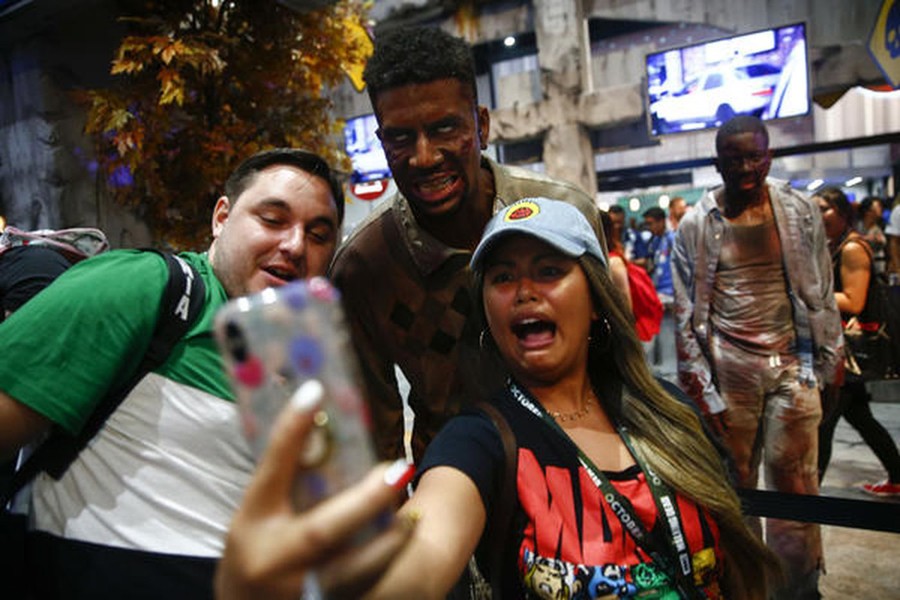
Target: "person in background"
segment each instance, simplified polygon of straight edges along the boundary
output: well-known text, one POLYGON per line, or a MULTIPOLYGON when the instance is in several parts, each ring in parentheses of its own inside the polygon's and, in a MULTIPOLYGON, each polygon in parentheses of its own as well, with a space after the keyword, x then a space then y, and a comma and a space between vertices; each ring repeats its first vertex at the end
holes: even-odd
POLYGON ((687 203, 683 197, 679 196, 671 197, 668 208, 668 214, 667 229, 672 232, 676 231, 681 220, 688 209, 687 203))
POLYGON ((649 250, 649 246, 653 233, 649 230, 645 219, 638 227, 635 217, 630 218, 630 230, 632 234, 631 239, 632 241, 629 258, 633 263, 642 267, 652 276, 653 268, 652 259, 652 255, 649 250))
MULTIPOLYGON (((613 228, 616 232, 620 241, 622 254, 628 260, 632 259, 636 233, 633 228, 627 225, 625 209, 618 205, 613 205, 609 207, 608 214, 613 228)), ((611 249, 612 245, 607 238, 607 243, 611 249)))
MULTIPOLYGON (((51 247, 39 245, 23 245, 7 249, 0 254, 0 324, 34 296, 45 288, 74 263, 64 255, 51 247)), ((0 491, 4 490, 9 483, 17 461, 14 458, 4 464, 0 464, 0 491)))
POLYGON ((891 286, 895 286, 900 285, 900 202, 896 197, 894 203, 889 215, 889 219, 884 231, 887 239, 887 270, 889 277, 889 282, 891 286))
MULTIPOLYGON (((817 453, 818 428, 822 415, 820 388, 839 381, 843 358, 842 331, 833 291, 831 262, 819 207, 783 182, 767 178, 772 158, 766 126, 756 117, 739 116, 724 123, 716 134, 716 167, 724 184, 706 192, 680 222, 673 254, 676 331, 680 385, 702 409, 710 427, 720 435, 733 456, 740 488, 757 488, 760 462, 764 461, 766 485, 781 492, 818 495, 817 453)), ((787 579, 776 598, 819 598, 818 578, 824 562, 819 525, 768 518, 765 539, 784 563, 787 579)))
POLYGON ((631 293, 628 275, 627 263, 624 257, 624 247, 621 240, 622 225, 617 225, 611 213, 601 210, 600 215, 608 248, 608 257, 610 276, 613 283, 623 296, 628 312, 633 314, 631 293))
POLYGON ((8 249, 0 255, 0 307, 2 311, 0 318, 1 322, 36 294, 45 288, 72 264, 65 256, 49 247, 41 246, 23 246, 8 249))
POLYGON ((666 228, 666 215, 664 210, 658 207, 651 207, 644 212, 643 216, 646 229, 652 234, 648 246, 648 252, 652 266, 650 273, 657 291, 664 306, 671 306, 674 291, 672 282, 671 259, 671 254, 674 243, 674 233, 666 228))
POLYGON ((607 271, 604 254, 586 218, 572 205, 546 198, 528 198, 505 209, 491 220, 471 259, 479 308, 484 314, 486 346, 501 358, 509 379, 491 401, 513 432, 517 461, 508 464, 500 434, 484 412, 474 409, 451 419, 427 449, 414 493, 400 513, 416 515, 418 521, 411 541, 367 598, 443 598, 473 553, 504 598, 547 597, 686 597, 765 598, 777 561, 745 525, 721 463, 692 409, 667 394, 647 369, 642 349, 607 271), (481 542, 488 520, 512 510, 509 530, 502 532, 502 554, 492 561, 481 542), (514 468, 515 500, 501 506, 507 470, 514 468))
MULTIPOLYGON (((34 244, 11 247, 0 253, 0 323, 49 285, 73 264, 74 259, 48 246, 34 244)), ((0 579, 6 592, 12 597, 27 597, 29 584, 25 576, 26 570, 24 551, 27 526, 27 492, 20 492, 8 512, 0 506, 0 553, 0 579)), ((12 478, 21 460, 29 453, 25 450, 0 464, 0 493, 12 485, 12 478)))
POLYGON ((887 241, 884 230, 883 215, 884 209, 882 199, 874 196, 868 196, 858 204, 857 209, 856 229, 871 248, 873 253, 873 265, 877 276, 884 277, 887 269, 887 255, 886 251, 887 241))
POLYGON ((639 339, 643 342, 650 342, 659 332, 663 314, 663 308, 651 279, 643 268, 629 263, 625 256, 619 236, 621 229, 616 227, 611 213, 600 211, 605 236, 609 245, 608 253, 610 276, 616 287, 622 292, 626 306, 633 317, 634 326, 639 339))
POLYGON ((665 211, 658 207, 651 207, 643 213, 645 227, 652 234, 647 247, 650 268, 649 272, 664 311, 660 331, 649 344, 649 359, 656 374, 674 379, 676 362, 674 322, 672 310, 674 291, 672 281, 671 254, 674 243, 674 233, 668 229, 665 211), (672 372, 665 372, 666 367, 670 368, 672 372))
MULTIPOLYGON (((301 150, 279 149, 256 154, 241 163, 227 181, 211 215, 212 241, 207 253, 184 252, 177 256, 194 267, 206 286, 202 312, 163 365, 140 380, 59 480, 40 473, 32 485, 29 543, 30 577, 37 598, 211 598, 215 565, 222 552, 228 525, 254 468, 250 447, 241 433, 233 392, 211 333, 214 314, 228 299, 326 272, 339 239, 344 205, 341 187, 322 157, 301 150)), ((75 436, 108 389, 132 372, 145 352, 158 318, 168 270, 161 255, 135 250, 113 250, 74 265, 0 325, 0 458, 6 458, 57 426, 75 436)))
POLYGON ((892 358, 894 374, 900 376, 900 194, 894 198, 893 206, 889 214, 888 222, 884 230, 886 238, 886 276, 888 287, 890 329, 893 333, 891 341, 892 358))
POLYGON ((467 403, 501 384, 496 369, 481 359, 477 329, 473 327, 468 260, 485 224, 494 213, 524 196, 548 195, 570 202, 585 213, 604 249, 603 235, 593 198, 574 185, 521 169, 497 164, 482 153, 487 147, 490 125, 488 108, 478 104, 473 56, 467 42, 433 27, 400 27, 378 35, 363 75, 378 124, 377 132, 398 191, 353 231, 338 251, 331 272, 334 283, 341 290, 367 390, 373 420, 377 453, 386 459, 405 456, 405 419, 397 369, 409 383, 408 405, 415 414, 410 450, 416 462, 443 422, 467 403))
MULTIPOLYGON (((861 324, 875 322, 876 317, 870 313, 869 299, 872 286, 876 285, 873 252, 863 236, 853 228, 854 217, 853 208, 846 196, 839 188, 827 187, 817 191, 812 198, 820 207, 834 267, 834 290, 837 306, 845 323, 855 316, 861 324)), ((872 450, 887 471, 887 478, 880 482, 863 484, 860 489, 872 495, 886 497, 900 497, 900 453, 891 435, 873 415, 870 405, 872 398, 861 375, 847 369, 838 397, 837 406, 825 413, 819 429, 819 451, 818 466, 820 483, 824 475, 831 457, 832 442, 837 423, 842 416, 858 431, 864 441, 872 450)))

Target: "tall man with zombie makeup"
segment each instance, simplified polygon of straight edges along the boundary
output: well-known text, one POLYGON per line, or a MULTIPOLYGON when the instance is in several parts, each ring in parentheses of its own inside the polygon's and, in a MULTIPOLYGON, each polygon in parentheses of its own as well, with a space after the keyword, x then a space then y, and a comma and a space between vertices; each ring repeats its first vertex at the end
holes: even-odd
MULTIPOLYGON (((822 416, 820 391, 840 374, 842 351, 841 325, 834 298, 830 257, 820 212, 815 203, 791 189, 787 183, 767 178, 772 159, 766 127, 755 117, 739 116, 722 125, 716 136, 716 166, 724 185, 709 190, 681 222, 676 238, 673 263, 679 377, 683 388, 698 402, 712 428, 721 436, 733 454, 740 487, 756 489, 760 465, 763 461, 766 487, 784 492, 818 495, 817 464, 817 428, 822 416)), ((818 598, 818 579, 823 556, 818 524, 766 519, 766 541, 784 563, 786 581, 776 598, 818 598)))
POLYGON ((398 29, 376 36, 374 52, 363 75, 379 126, 378 134, 399 192, 380 206, 340 247, 331 274, 342 294, 369 393, 377 450, 384 459, 404 456, 403 406, 395 373, 395 364, 410 383, 408 402, 416 415, 411 450, 417 460, 446 419, 466 403, 503 384, 502 370, 490 366, 480 358, 478 326, 474 325, 468 263, 485 225, 495 212, 523 197, 546 196, 572 203, 586 215, 604 249, 606 245, 593 199, 574 185, 522 169, 502 166, 482 154, 487 147, 490 123, 488 109, 478 104, 473 57, 467 42, 434 28, 398 29))

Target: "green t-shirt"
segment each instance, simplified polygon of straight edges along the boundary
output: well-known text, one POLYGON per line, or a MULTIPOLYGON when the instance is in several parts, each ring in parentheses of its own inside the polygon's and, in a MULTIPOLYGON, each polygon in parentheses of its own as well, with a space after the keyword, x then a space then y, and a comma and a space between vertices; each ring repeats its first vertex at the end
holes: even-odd
MULTIPOLYGON (((75 265, 0 325, 0 389, 74 434, 78 431, 96 404, 114 384, 126 378, 139 364, 153 333, 168 272, 164 260, 155 253, 136 250, 116 250, 99 255, 75 265)), ((174 348, 168 360, 157 372, 167 378, 233 402, 233 396, 211 333, 214 314, 227 298, 205 255, 185 252, 183 257, 197 269, 207 288, 203 311, 188 333, 174 348)))

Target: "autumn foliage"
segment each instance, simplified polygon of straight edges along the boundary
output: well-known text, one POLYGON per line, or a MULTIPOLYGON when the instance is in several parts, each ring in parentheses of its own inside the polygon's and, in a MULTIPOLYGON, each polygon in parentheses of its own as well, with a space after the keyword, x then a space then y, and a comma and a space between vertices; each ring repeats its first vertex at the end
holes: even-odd
POLYGON ((110 88, 85 91, 80 98, 90 106, 85 129, 92 139, 100 169, 116 202, 134 208, 146 220, 159 244, 180 248, 204 248, 208 241, 211 210, 223 187, 224 181, 240 160, 259 150, 281 146, 302 147, 322 153, 336 166, 346 166, 347 160, 334 142, 342 123, 332 118, 326 90, 344 79, 346 69, 365 63, 368 50, 357 34, 365 19, 366 7, 357 1, 347 0, 310 12, 298 13, 272 0, 224 0, 220 3, 207 0, 156 0, 141 3, 142 11, 124 18, 130 32, 121 42, 110 69, 117 83, 110 88))

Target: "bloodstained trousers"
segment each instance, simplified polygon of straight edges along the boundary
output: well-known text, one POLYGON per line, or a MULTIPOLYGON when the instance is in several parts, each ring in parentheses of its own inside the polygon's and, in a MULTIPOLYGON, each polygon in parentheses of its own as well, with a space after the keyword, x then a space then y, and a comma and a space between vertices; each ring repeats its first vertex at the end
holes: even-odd
MULTIPOLYGON (((767 356, 749 352, 736 346, 720 335, 713 335, 711 352, 720 394, 726 406, 726 443, 732 452, 741 488, 757 489, 760 463, 764 466, 765 487, 782 492, 818 495, 817 459, 818 428, 822 415, 819 389, 802 384, 798 377, 799 365, 796 356, 775 353, 767 356)), ((815 594, 816 583, 822 564, 822 548, 819 524, 766 518, 765 542, 782 559, 786 578, 784 596, 797 598, 815 594)), ((748 517, 748 524, 760 534, 761 530, 759 519, 748 517)))

